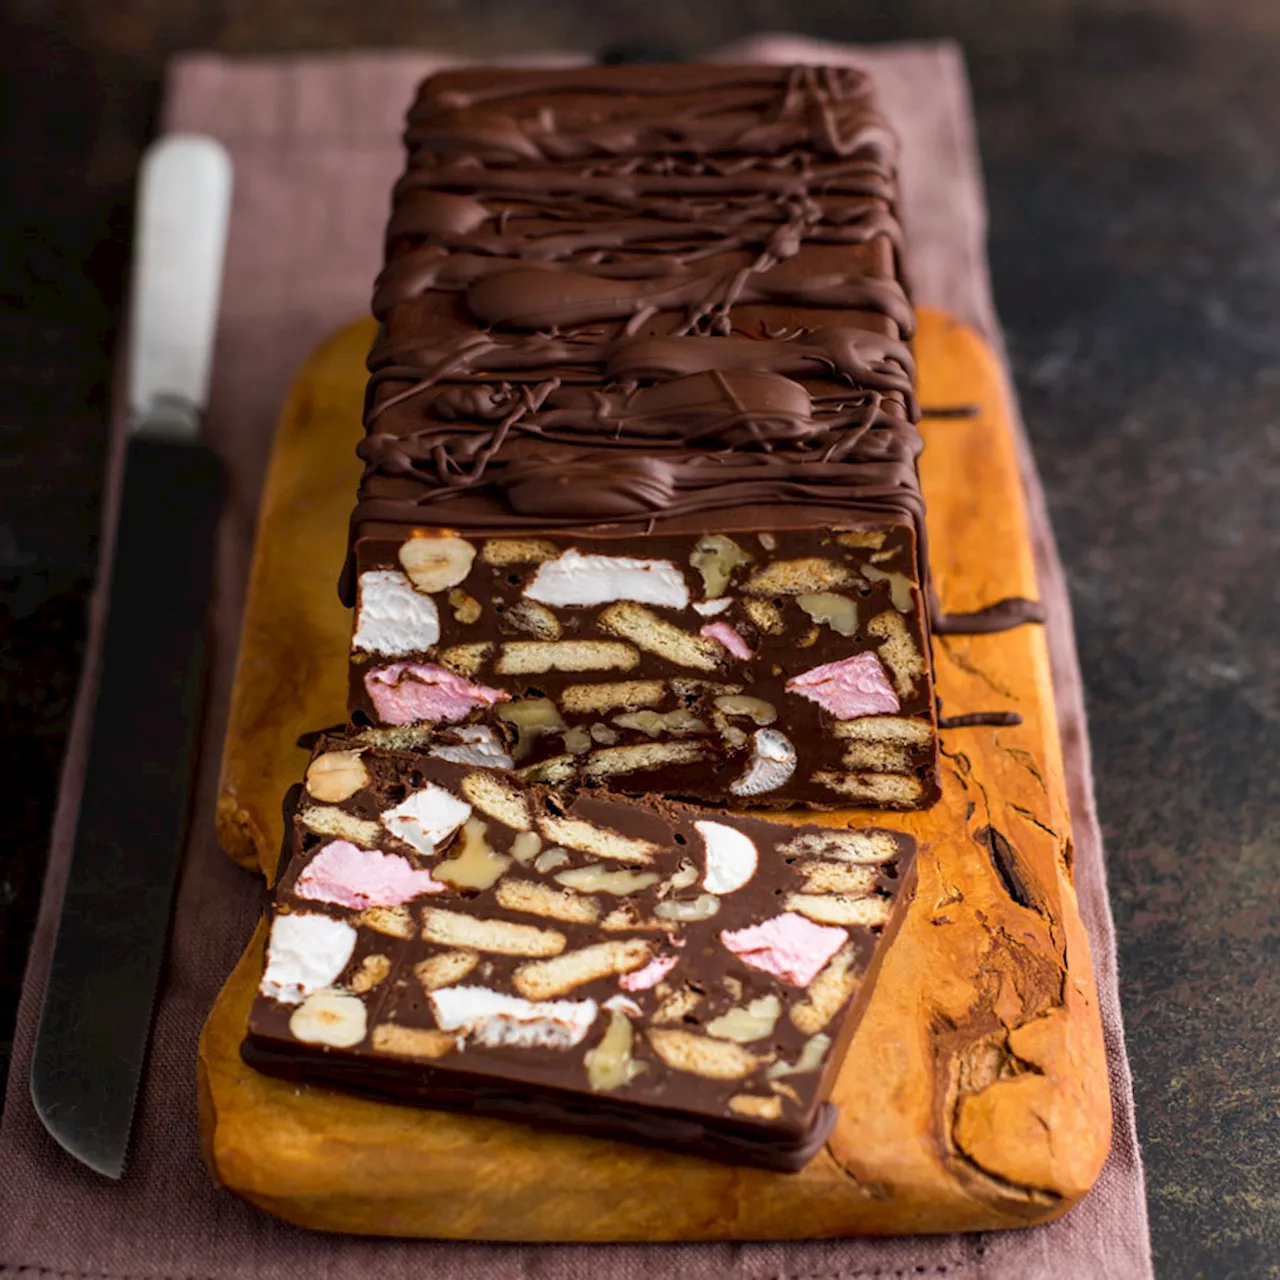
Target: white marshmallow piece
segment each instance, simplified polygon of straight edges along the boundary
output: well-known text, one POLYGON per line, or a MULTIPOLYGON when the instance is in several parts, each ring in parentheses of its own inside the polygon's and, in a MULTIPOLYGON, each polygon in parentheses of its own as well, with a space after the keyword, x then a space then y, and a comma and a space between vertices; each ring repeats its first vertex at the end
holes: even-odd
POLYGON ((485 1046, 544 1047, 562 1049, 576 1046, 584 1039, 597 1017, 598 1006, 595 1000, 555 1000, 534 1002, 481 987, 457 986, 438 989, 429 995, 438 1025, 443 1030, 464 1033, 485 1046))
POLYGON ((527 598, 550 606, 591 606, 620 601, 633 602, 682 609, 689 607, 689 589, 681 571, 670 561, 599 555, 584 555, 571 548, 557 559, 543 562, 525 593, 527 598))
POLYGON ((453 835, 472 814, 472 806, 434 783, 428 783, 422 789, 411 794, 399 805, 383 813, 379 818, 389 832, 424 855, 433 855, 439 845, 453 835))
POLYGON ((753 736, 753 758, 745 772, 729 786, 734 795, 748 796, 766 793, 784 785, 793 774, 797 763, 797 755, 794 747, 786 736, 771 727, 756 730, 753 736))
POLYGON ((712 894, 721 895, 732 893, 745 886, 755 874, 758 864, 758 852, 755 843, 744 832, 714 821, 698 821, 693 824, 705 843, 705 872, 702 883, 704 888, 712 894))
POLYGON ((451 762, 471 766, 507 769, 514 768, 514 761, 506 751, 494 730, 486 726, 459 726, 450 733, 460 741, 433 743, 427 747, 427 755, 451 762))
POLYGON ((712 617, 717 616, 729 608, 732 602, 731 597, 719 597, 712 599, 694 603, 692 607, 701 617, 712 617))
POLYGON ((425 651, 438 642, 440 634, 438 609, 433 600, 415 589, 407 576, 398 570, 373 570, 360 574, 356 630, 352 641, 353 647, 368 652, 389 656, 401 656, 425 651))
POLYGON ((298 1004, 314 992, 331 987, 350 961, 357 941, 357 932, 349 923, 312 912, 277 916, 273 921, 268 942, 267 962, 260 989, 265 996, 286 1004, 298 1004))

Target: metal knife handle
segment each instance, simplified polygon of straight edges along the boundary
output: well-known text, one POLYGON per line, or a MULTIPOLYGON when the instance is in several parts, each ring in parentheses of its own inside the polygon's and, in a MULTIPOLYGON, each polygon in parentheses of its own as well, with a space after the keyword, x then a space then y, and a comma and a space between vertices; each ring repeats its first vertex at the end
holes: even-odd
POLYGON ((145 1053, 185 829, 203 692, 206 618, 213 592, 215 534, 225 486, 222 464, 204 445, 145 432, 128 441, 99 692, 71 867, 32 1066, 32 1099, 47 1128, 73 1154, 107 1176, 120 1177, 145 1053))

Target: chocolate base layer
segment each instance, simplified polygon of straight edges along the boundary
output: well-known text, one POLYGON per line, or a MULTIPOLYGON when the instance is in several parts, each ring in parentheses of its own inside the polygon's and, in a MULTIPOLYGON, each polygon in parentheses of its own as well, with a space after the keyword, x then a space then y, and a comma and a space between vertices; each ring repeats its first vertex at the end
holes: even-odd
POLYGON ((899 833, 786 825, 694 809, 653 797, 637 802, 519 782, 511 773, 464 762, 483 749, 459 730, 437 734, 412 753, 371 746, 352 736, 319 736, 305 786, 291 790, 264 977, 251 1016, 243 1056, 255 1069, 383 1097, 673 1148, 717 1159, 781 1170, 800 1168, 821 1146, 835 1118, 826 1099, 914 880, 914 843, 899 833))

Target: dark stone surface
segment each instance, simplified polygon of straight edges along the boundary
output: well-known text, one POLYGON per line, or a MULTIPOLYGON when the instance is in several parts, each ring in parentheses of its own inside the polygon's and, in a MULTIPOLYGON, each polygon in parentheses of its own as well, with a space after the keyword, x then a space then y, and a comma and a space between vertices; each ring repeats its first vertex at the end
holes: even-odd
POLYGON ((1122 980, 1160 1276, 1220 1279, 1272 1275, 1280 1261, 1280 909, 1280 646, 1280 223, 1280 7, 1261 0, 998 0, 963 7, 948 0, 742 0, 733 6, 615 0, 426 0, 414 6, 322 0, 115 0, 13 0, 0 16, 0 515, 0 758, 8 818, 0 852, 0 1068, 36 895, 94 567, 110 355, 126 267, 132 171, 155 114, 164 57, 197 45, 241 53, 409 42, 478 54, 545 46, 666 45, 689 54, 754 30, 791 29, 838 40, 957 35, 969 53, 992 208, 992 264, 1021 392, 1074 593, 1121 951, 1122 980))

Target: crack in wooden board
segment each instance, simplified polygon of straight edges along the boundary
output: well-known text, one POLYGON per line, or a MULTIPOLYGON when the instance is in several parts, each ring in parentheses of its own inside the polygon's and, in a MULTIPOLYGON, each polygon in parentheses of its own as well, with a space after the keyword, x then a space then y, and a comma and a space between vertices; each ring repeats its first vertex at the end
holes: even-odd
MULTIPOLYGON (((935 809, 916 815, 850 810, 821 817, 833 826, 870 820, 914 833, 921 846, 916 896, 891 947, 833 1093, 842 1116, 825 1150, 799 1175, 778 1175, 486 1119, 404 1108, 268 1078, 246 1069, 237 1052, 261 964, 261 929, 224 988, 201 1037, 199 1067, 203 1145, 213 1176, 244 1199, 295 1223, 332 1231, 471 1239, 601 1241, 787 1238, 990 1229, 1043 1221, 1069 1209, 1094 1183, 1110 1144, 1110 1099, 1091 960, 1070 877, 1070 827, 1044 635, 1039 626, 957 639, 936 646, 938 685, 948 713, 1017 709, 1021 726, 945 730, 945 794, 935 809)), ((355 460, 370 322, 336 334, 300 372, 282 418, 264 494, 219 796, 219 837, 236 861, 271 875, 281 840, 280 798, 305 765, 297 734, 343 718, 349 619, 334 591, 359 464, 355 460)), ((981 405, 976 417, 928 420, 922 465, 935 573, 948 610, 973 610, 1003 595, 1038 595, 1003 380, 996 359, 977 336, 942 313, 924 310, 916 347, 924 403, 981 405)))

